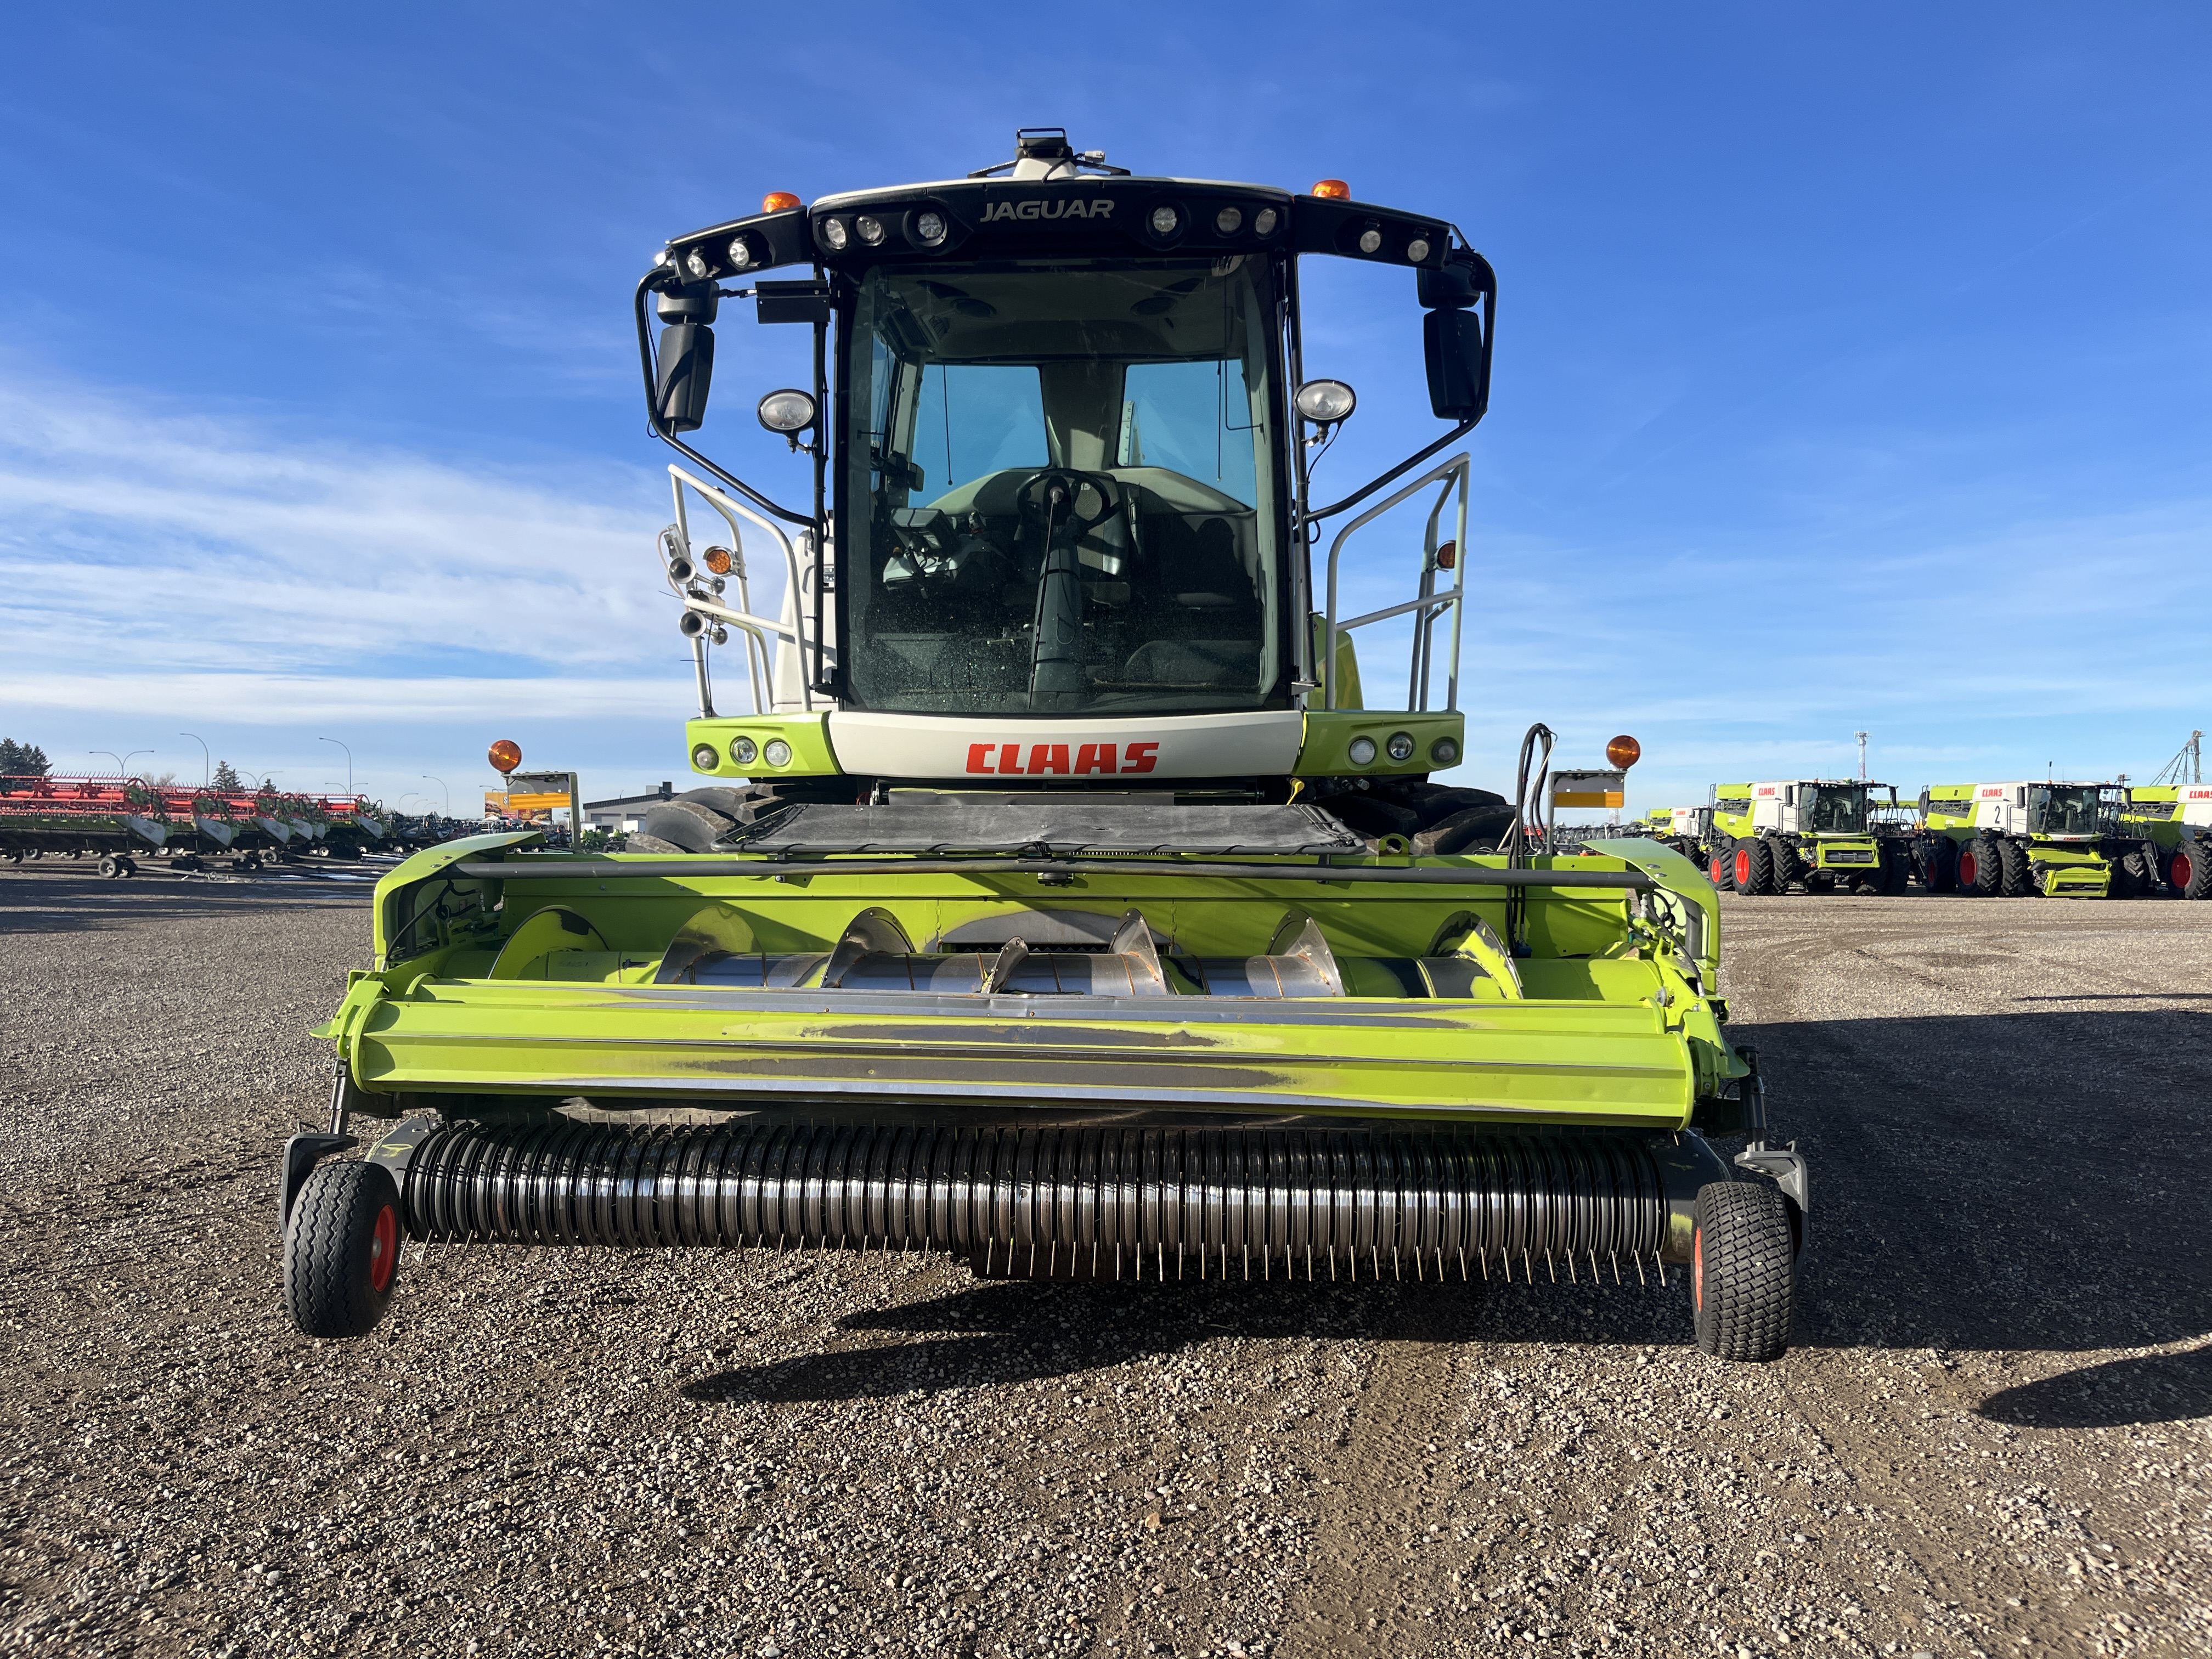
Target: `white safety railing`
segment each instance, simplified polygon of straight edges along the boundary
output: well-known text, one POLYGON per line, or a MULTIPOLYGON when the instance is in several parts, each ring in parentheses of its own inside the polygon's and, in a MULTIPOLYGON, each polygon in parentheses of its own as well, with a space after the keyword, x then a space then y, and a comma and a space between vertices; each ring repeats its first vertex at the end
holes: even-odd
POLYGON ((1320 672, 1324 709, 1338 707, 1337 661, 1343 638, 1356 629, 1410 613, 1414 619, 1406 711, 1425 712, 1429 709, 1435 624, 1448 610, 1451 617, 1444 711, 1455 713, 1464 603, 1464 573, 1468 562, 1467 532, 1469 456, 1465 451, 1407 483, 1346 525, 1332 543, 1327 565, 1324 659, 1320 672), (1340 560, 1346 542, 1358 530, 1433 483, 1441 487, 1425 522, 1419 596, 1412 600, 1340 621, 1338 616, 1340 560), (1449 587, 1438 591, 1439 523, 1445 507, 1456 498, 1449 587))
MULTIPOLYGON (((766 532, 775 539, 787 568, 787 596, 799 596, 803 591, 799 559, 792 541, 775 522, 675 465, 670 465, 676 525, 683 554, 696 566, 685 497, 687 485, 710 505, 728 526, 738 605, 735 610, 678 589, 686 610, 740 629, 744 636, 749 683, 755 715, 772 713, 774 667, 769 653, 769 636, 787 641, 800 654, 801 707, 811 712, 814 706, 810 675, 804 671, 805 647, 804 606, 787 602, 792 625, 752 615, 741 520, 766 532)), ((695 650, 701 653, 702 705, 706 705, 704 669, 705 638, 695 635, 695 650)), ((702 706, 702 714, 712 714, 711 707, 702 706)))

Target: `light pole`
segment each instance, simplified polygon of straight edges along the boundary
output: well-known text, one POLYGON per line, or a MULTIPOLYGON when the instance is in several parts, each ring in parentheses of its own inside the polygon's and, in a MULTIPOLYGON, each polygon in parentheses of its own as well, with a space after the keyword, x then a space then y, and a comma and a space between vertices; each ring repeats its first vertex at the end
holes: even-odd
POLYGON ((129 751, 127 755, 118 756, 115 751, 85 751, 94 756, 105 755, 116 759, 118 775, 127 775, 128 759, 140 753, 152 754, 158 751, 149 750, 129 751))
POLYGON ((444 793, 445 805, 445 816, 450 817, 450 789, 444 781, 429 775, 421 775, 425 781, 438 781, 444 793))
POLYGON ((1859 731, 1855 734, 1858 748, 1859 770, 1859 780, 1864 782, 1868 779, 1867 759, 1867 745, 1869 734, 1867 731, 1859 731))
POLYGON ((349 747, 341 740, 327 738, 319 738, 316 740, 333 743, 345 751, 348 763, 347 784, 347 792, 349 796, 353 793, 352 781, 352 758, 349 747))
MULTIPOLYGON (((282 769, 276 769, 258 775, 255 787, 255 793, 268 787, 268 781, 275 775, 275 770, 282 769)), ((247 775, 257 775, 250 773, 247 775)))
POLYGON ((204 739, 195 734, 188 732, 180 732, 178 734, 192 738, 202 744, 204 753, 204 788, 209 787, 211 782, 211 756, 204 739))

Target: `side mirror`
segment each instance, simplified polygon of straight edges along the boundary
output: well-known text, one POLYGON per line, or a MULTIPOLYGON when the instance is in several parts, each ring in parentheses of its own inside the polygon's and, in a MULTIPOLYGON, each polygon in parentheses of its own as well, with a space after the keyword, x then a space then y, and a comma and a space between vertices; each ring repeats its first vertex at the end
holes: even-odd
POLYGON ((1487 405, 1489 359, 1488 339, 1483 315, 1471 309, 1431 310, 1424 319, 1424 340, 1427 377, 1433 412, 1438 417, 1462 422, 1480 419, 1487 405))
POLYGON ((695 430, 702 424, 709 394, 714 354, 714 337, 710 324, 686 321, 672 324, 662 331, 658 345, 655 405, 662 427, 672 433, 695 430))

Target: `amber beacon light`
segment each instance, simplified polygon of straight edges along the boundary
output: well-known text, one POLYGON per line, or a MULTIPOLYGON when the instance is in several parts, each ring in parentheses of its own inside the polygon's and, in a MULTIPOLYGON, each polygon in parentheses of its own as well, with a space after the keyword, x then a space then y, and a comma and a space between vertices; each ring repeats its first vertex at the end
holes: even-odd
POLYGON ((1346 181, 1335 179, 1325 179, 1319 181, 1312 187, 1311 195, 1316 198, 1341 200, 1350 200, 1352 194, 1351 188, 1346 181))
POLYGON ((1633 766, 1642 756, 1640 744, 1632 736, 1624 734, 1613 738, 1607 745, 1605 751, 1607 760, 1612 765, 1625 769, 1633 766))
POLYGON ((521 763, 522 753, 519 744, 509 739, 500 739, 491 744, 488 752, 488 757, 491 765, 503 775, 510 774, 521 763))
POLYGON ((770 191, 763 199, 762 210, 763 213, 774 213, 798 208, 801 205, 801 198, 796 194, 785 191, 770 191))

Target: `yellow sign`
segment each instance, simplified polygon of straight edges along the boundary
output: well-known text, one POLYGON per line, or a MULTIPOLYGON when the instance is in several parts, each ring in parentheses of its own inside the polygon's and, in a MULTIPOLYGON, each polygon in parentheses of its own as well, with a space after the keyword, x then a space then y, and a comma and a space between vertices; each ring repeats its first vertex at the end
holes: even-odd
POLYGON ((524 811, 565 809, 570 805, 570 797, 567 793, 522 793, 511 792, 501 798, 509 811, 524 811))

